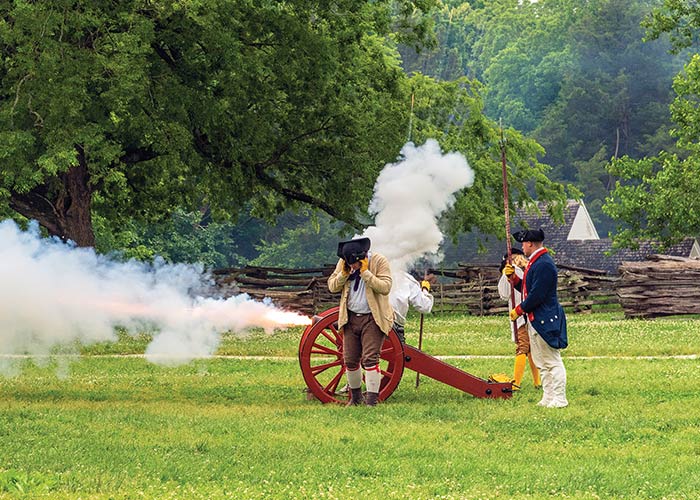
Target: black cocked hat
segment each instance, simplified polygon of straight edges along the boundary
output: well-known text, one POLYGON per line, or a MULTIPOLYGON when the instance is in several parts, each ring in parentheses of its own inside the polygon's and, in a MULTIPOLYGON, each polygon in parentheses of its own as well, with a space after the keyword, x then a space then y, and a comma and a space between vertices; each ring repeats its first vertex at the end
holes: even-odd
MULTIPOLYGON (((520 254, 521 254, 522 256, 523 252, 522 250, 518 248, 512 247, 511 250, 511 255, 520 254)), ((508 258, 508 254, 504 252, 503 259, 507 259, 508 258)))
POLYGON ((545 237, 544 232, 541 228, 536 230, 523 230, 513 233, 514 239, 519 242, 543 242, 545 237))
MULTIPOLYGON (((508 258, 508 253, 504 253, 499 269, 499 274, 502 273, 508 258)), ((516 255, 518 254, 523 255, 523 251, 519 249, 515 247, 511 248, 511 255, 516 255)))
POLYGON ((352 264, 366 257, 370 247, 371 243, 369 238, 358 238, 353 240, 339 242, 337 254, 340 258, 344 259, 347 264, 352 264))

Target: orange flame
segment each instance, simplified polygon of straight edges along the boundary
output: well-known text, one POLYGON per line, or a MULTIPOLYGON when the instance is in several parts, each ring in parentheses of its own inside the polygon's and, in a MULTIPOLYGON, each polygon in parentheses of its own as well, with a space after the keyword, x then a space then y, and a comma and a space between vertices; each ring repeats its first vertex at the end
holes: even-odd
POLYGON ((280 326, 299 326, 310 325, 312 321, 310 317, 293 312, 274 310, 270 310, 264 313, 265 319, 280 326))

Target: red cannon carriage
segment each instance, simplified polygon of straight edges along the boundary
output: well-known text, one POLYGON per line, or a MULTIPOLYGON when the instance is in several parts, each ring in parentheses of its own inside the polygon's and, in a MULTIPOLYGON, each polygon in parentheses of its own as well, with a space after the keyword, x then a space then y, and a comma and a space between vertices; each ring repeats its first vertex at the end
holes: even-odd
MULTIPOLYGON (((380 365, 382 376, 379 397, 380 401, 386 400, 398 386, 405 367, 480 398, 510 398, 512 394, 512 384, 491 382, 474 376, 439 360, 410 345, 401 343, 396 333, 392 329, 382 348, 380 365)), ((338 307, 334 307, 317 315, 313 324, 306 328, 301 338, 298 355, 302 373, 310 393, 324 403, 341 403, 347 401, 347 395, 337 393, 345 372, 342 349, 342 333, 337 329, 338 307)))

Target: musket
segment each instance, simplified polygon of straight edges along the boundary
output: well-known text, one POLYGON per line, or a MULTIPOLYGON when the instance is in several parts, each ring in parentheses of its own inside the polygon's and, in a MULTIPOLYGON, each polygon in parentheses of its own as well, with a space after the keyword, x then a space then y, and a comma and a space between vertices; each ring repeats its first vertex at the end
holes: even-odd
POLYGON ((412 130, 413 114, 414 108, 415 92, 411 92, 411 103, 409 116, 409 120, 407 138, 407 142, 411 142, 412 138, 412 130))
MULTIPOLYGON (((418 348, 420 351, 422 348, 422 343, 424 327, 424 313, 421 313, 420 316, 419 335, 418 348)), ((420 380, 420 373, 416 371, 416 388, 420 387, 419 386, 420 380)), ((423 278, 426 279, 428 274, 428 270, 424 268, 424 274, 423 278)))
MULTIPOLYGON (((506 154, 506 142, 502 126, 499 119, 500 137, 500 146, 502 170, 502 178, 504 201, 505 230, 506 234, 507 256, 507 263, 512 265, 512 256, 511 235, 509 209, 509 199, 507 173, 506 154)), ((516 308, 514 288, 512 283, 510 283, 510 309, 516 308)), ((517 320, 511 322, 514 337, 517 342, 517 320)))

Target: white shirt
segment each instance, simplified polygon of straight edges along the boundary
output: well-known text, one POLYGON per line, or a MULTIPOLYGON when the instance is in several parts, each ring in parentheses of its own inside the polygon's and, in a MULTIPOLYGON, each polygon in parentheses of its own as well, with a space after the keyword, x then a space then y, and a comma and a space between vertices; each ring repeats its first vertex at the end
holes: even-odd
POLYGON ((395 322, 402 326, 405 324, 409 306, 413 306, 418 312, 426 314, 431 312, 434 302, 434 297, 428 292, 422 289, 419 282, 412 276, 408 273, 403 273, 398 276, 394 276, 394 282, 389 297, 390 302, 395 313, 395 322))
MULTIPOLYGON (((356 284, 354 280, 348 280, 349 290, 347 306, 348 310, 358 314, 366 314, 371 312, 367 299, 365 282, 359 275, 357 278, 359 284, 356 291, 355 286, 356 284)), ((371 256, 368 252, 368 263, 371 258, 371 256)))

